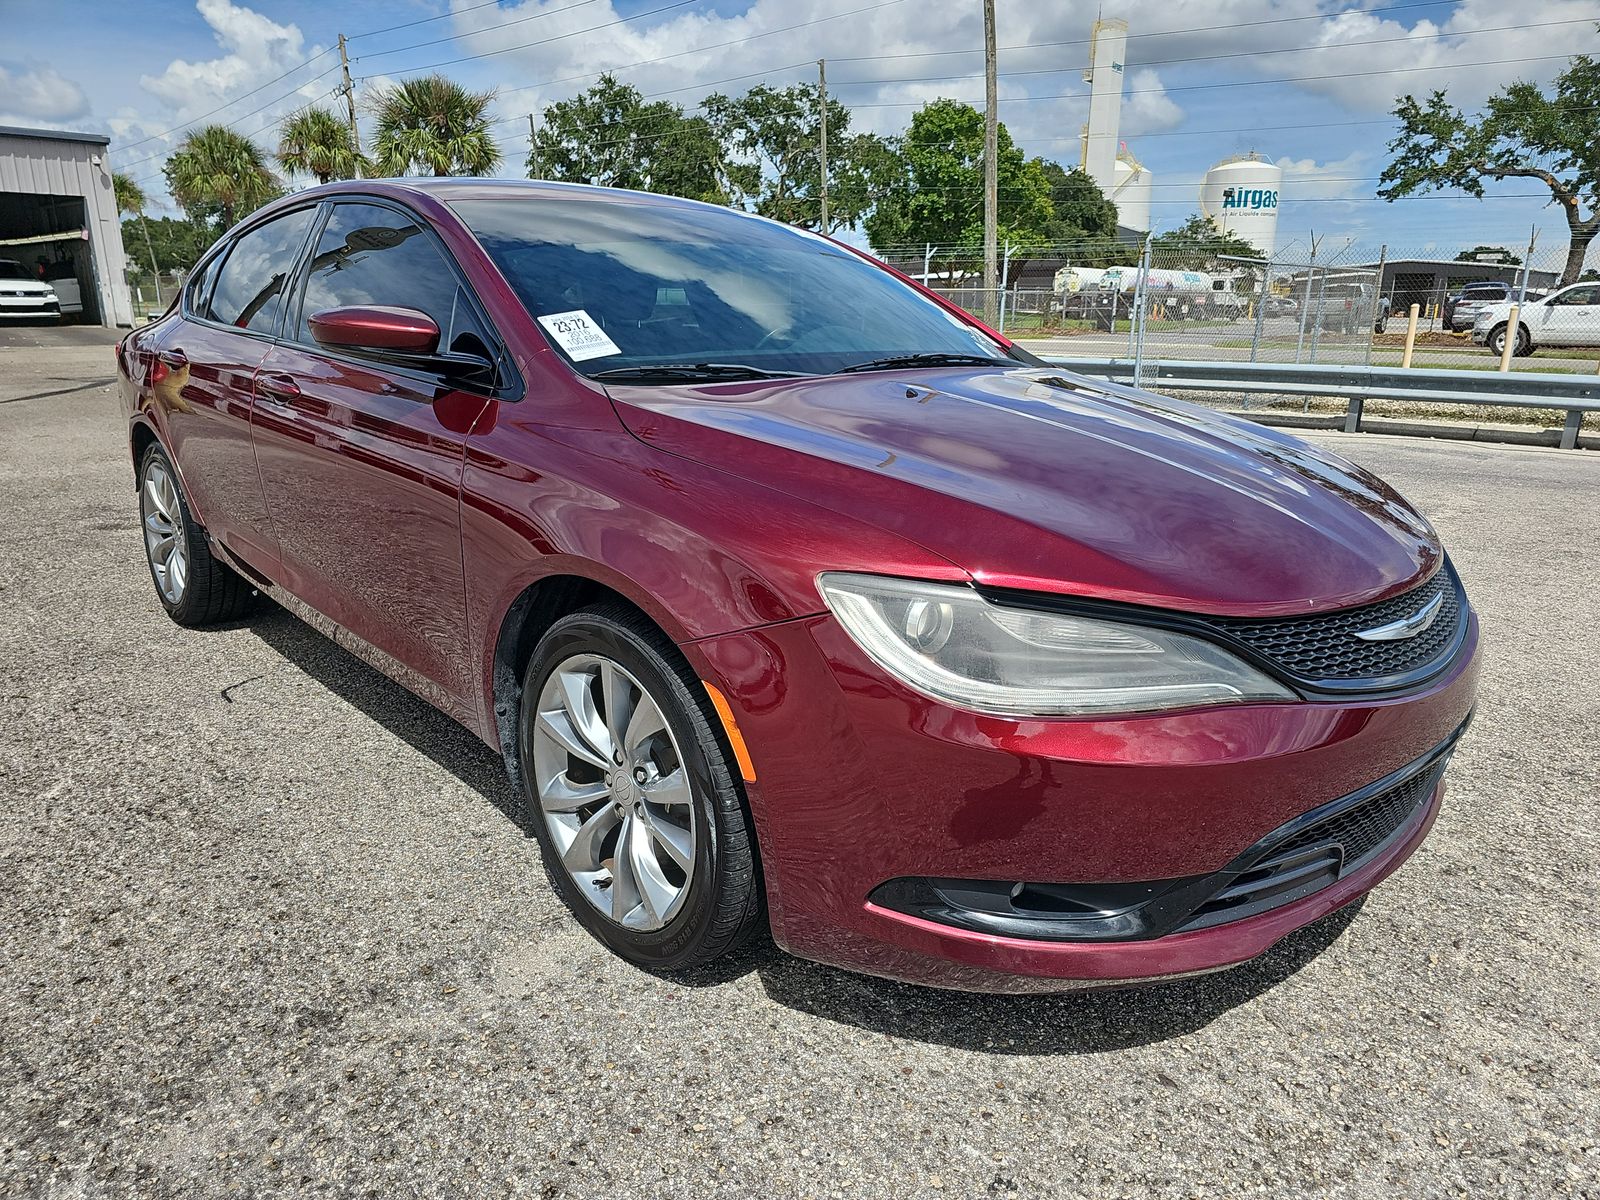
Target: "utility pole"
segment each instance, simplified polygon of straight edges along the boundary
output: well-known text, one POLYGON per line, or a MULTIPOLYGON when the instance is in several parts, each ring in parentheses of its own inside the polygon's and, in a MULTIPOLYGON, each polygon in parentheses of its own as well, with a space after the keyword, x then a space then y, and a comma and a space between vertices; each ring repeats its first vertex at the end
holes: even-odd
POLYGON ((530 145, 529 174, 529 179, 538 179, 540 175, 540 168, 537 143, 537 131, 535 115, 531 111, 528 115, 530 145))
POLYGON ((994 322, 998 289, 997 270, 998 211, 997 132, 997 61, 994 0, 984 0, 985 74, 986 104, 984 146, 984 216, 983 227, 984 249, 984 301, 985 321, 994 322))
POLYGON ((355 157, 354 171, 357 178, 361 178, 361 142, 358 128, 353 84, 350 76, 346 37, 340 32, 338 39, 344 93, 347 103, 347 111, 352 147, 355 157))
POLYGON ((1518 294, 1518 307, 1525 306, 1532 259, 1535 251, 1537 235, 1537 224, 1530 228, 1530 239, 1524 259, 1523 268, 1518 294))
POLYGON ((821 200, 821 232, 825 237, 829 232, 828 157, 827 132, 828 100, 825 69, 825 59, 818 59, 819 73, 820 136, 819 140, 821 200))

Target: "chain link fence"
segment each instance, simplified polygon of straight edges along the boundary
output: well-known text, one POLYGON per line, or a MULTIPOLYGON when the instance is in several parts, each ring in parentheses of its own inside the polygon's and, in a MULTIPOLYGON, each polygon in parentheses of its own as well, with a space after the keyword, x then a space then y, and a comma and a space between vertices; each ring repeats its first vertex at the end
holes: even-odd
POLYGON ((1367 250, 1296 241, 1265 259, 1168 253, 1122 242, 1082 242, 1002 251, 998 275, 1003 286, 985 291, 981 250, 909 245, 880 252, 884 261, 946 296, 1038 354, 1090 357, 1135 357, 1147 360, 1349 364, 1495 370, 1502 364, 1497 329, 1510 329, 1508 306, 1519 301, 1511 369, 1593 374, 1600 370, 1600 272, 1591 271, 1576 289, 1559 286, 1566 260, 1565 245, 1537 250, 1524 266, 1519 255, 1504 256, 1430 247, 1425 251, 1367 250), (1475 333, 1477 317, 1489 313, 1475 333))

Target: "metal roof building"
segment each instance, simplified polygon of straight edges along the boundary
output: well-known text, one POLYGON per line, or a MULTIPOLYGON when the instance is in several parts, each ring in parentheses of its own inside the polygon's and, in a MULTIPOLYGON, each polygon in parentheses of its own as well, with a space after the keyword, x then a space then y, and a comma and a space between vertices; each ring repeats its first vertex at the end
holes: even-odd
POLYGON ((125 258, 107 151, 110 139, 101 135, 0 126, 0 258, 14 259, 53 285, 62 299, 63 318, 108 326, 129 326, 134 320, 125 274, 125 258))

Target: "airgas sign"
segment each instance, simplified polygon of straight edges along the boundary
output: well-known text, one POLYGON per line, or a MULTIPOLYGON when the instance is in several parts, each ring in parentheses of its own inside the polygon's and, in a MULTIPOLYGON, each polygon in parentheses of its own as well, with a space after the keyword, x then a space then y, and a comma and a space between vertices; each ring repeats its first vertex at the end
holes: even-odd
POLYGON ((1226 212, 1255 213, 1277 210, 1279 194, 1277 189, 1259 188, 1227 187, 1222 191, 1222 209, 1226 212))

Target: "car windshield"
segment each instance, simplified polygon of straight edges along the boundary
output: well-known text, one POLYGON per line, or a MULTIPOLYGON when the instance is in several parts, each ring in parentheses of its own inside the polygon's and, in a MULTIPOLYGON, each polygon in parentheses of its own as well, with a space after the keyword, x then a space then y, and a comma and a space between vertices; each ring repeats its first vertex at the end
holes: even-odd
POLYGON ((17 262, 8 260, 0 260, 0 278, 11 279, 27 279, 32 278, 17 262))
POLYGON ((881 269, 817 236, 727 210, 687 205, 573 198, 466 200, 453 205, 549 337, 583 373, 649 381, 649 367, 675 365, 660 381, 688 378, 703 363, 708 377, 736 378, 735 366, 762 373, 827 374, 861 364, 911 355, 1010 362, 1003 346, 881 269))

